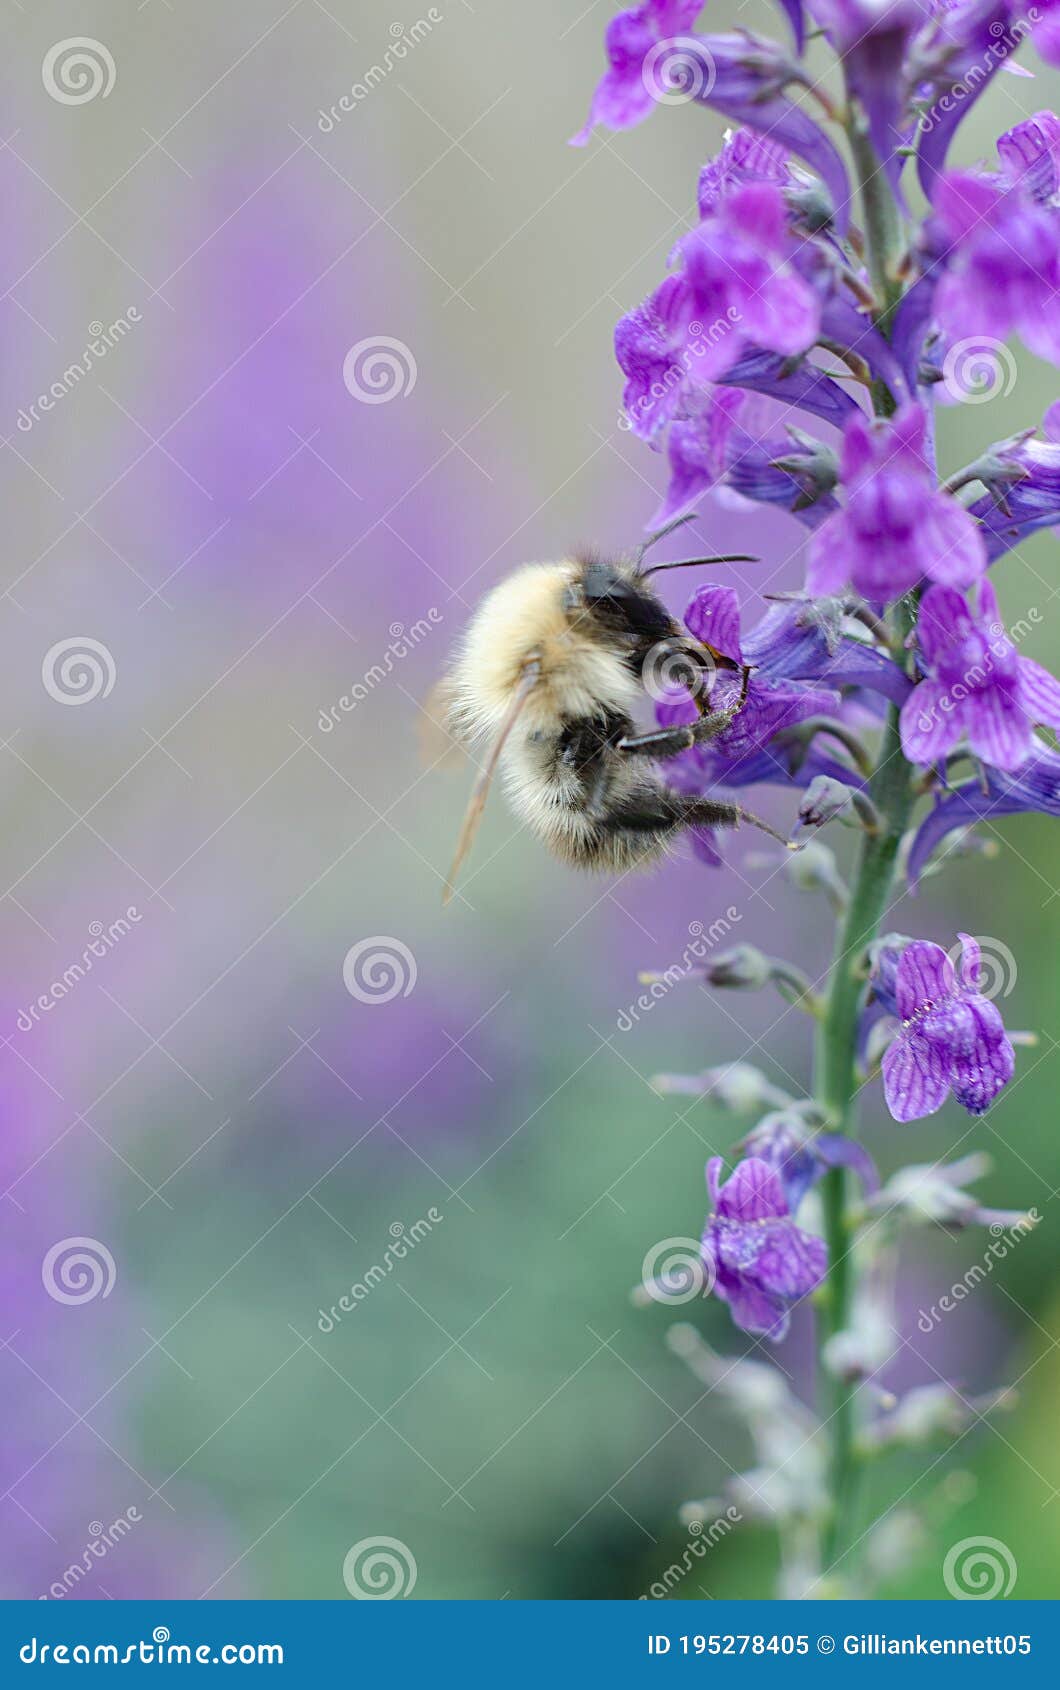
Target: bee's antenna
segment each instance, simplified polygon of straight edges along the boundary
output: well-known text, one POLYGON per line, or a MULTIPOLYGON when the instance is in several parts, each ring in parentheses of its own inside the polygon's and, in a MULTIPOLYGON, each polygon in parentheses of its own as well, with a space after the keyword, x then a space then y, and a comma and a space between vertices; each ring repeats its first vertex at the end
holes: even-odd
POLYGON ((695 512, 689 512, 672 520, 661 528, 650 534, 640 545, 634 555, 637 569, 639 573, 646 554, 659 542, 681 527, 694 520, 695 512))
POLYGON ((757 557, 744 554, 734 554, 722 556, 700 557, 665 561, 645 569, 638 566, 638 573, 642 579, 665 570, 697 566, 702 567, 730 563, 755 563, 760 561, 757 557))

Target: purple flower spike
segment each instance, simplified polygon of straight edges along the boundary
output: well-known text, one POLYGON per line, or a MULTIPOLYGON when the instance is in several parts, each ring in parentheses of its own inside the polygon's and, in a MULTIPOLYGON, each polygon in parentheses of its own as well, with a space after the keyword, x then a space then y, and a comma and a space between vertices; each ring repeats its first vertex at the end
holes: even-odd
POLYGON ((962 952, 960 980, 948 955, 940 946, 924 941, 912 941, 901 954, 895 980, 895 999, 901 1027, 882 1059, 885 1100, 893 1119, 902 1122, 924 1118, 938 1111, 950 1091, 971 1115, 983 1113, 1014 1073, 1014 1053, 996 1006, 979 992, 979 945, 970 935, 960 934, 962 952))
POLYGON ((924 410, 917 404, 908 404, 888 422, 871 423, 859 414, 845 429, 841 474, 847 490, 847 506, 817 529, 809 549, 807 583, 810 595, 838 594, 849 580, 870 603, 882 606, 902 596, 924 578, 959 587, 972 585, 985 568, 985 551, 975 522, 954 498, 938 490, 926 458, 927 426, 924 410))
POLYGON ((714 1274, 713 1291, 729 1305, 735 1325, 750 1333, 767 1335, 775 1343, 787 1334, 792 1303, 816 1289, 828 1271, 825 1241, 802 1230, 793 1222, 777 1173, 763 1160, 753 1157, 742 1160, 724 1185, 719 1184, 722 1159, 716 1156, 707 1164, 707 1181, 714 1209, 703 1234, 702 1249, 705 1264, 714 1274))
POLYGON ((950 587, 933 586, 923 595, 918 622, 919 653, 930 674, 912 692, 901 712, 902 749, 911 762, 929 765, 940 762, 965 736, 972 751, 985 762, 1008 772, 1019 768, 1033 751, 1035 723, 1060 727, 1060 685, 1041 665, 1018 655, 1001 620, 994 588, 985 579, 979 586, 977 611, 971 611, 963 596, 950 587))

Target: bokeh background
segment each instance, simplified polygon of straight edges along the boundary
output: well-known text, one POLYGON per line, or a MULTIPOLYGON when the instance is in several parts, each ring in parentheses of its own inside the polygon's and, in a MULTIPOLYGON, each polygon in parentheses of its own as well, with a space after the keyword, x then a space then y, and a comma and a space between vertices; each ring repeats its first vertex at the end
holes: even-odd
MULTIPOLYGON (((640 971, 679 961, 692 923, 735 909, 734 934, 821 972, 829 944, 823 903, 789 889, 757 839, 733 840, 722 872, 682 859, 652 878, 597 884, 556 867, 492 805, 460 898, 443 914, 440 889, 471 776, 429 730, 429 693, 477 596, 513 564, 588 540, 620 549, 639 539, 660 494, 662 464, 620 428, 612 323, 659 280, 670 245, 693 218, 697 171, 723 126, 698 108, 664 110, 640 130, 570 150, 599 70, 608 3, 449 0, 433 10, 343 1, 3 3, 0 288, 3 495, 0 1164, 2 1453, 0 1579, 5 1596, 40 1596, 80 1562, 69 1595, 346 1598, 343 1558, 363 1538, 393 1536, 415 1555, 418 1597, 637 1597, 686 1542, 676 1509, 748 1463, 748 1442, 665 1346, 671 1311, 629 1304, 645 1253, 662 1239, 699 1233, 706 1154, 731 1147, 738 1127, 709 1106, 655 1096, 649 1077, 742 1056, 801 1086, 808 1080, 806 1024, 776 1000, 683 988, 622 1032, 640 971), (51 47, 78 35, 104 43, 116 69, 110 92, 74 105, 49 94, 41 69, 51 47), (46 655, 73 640, 99 642, 101 692, 76 708, 41 681, 46 655), (41 1266, 57 1242, 94 1240, 100 1294, 64 1304, 47 1293, 41 1266), (343 379, 351 347, 398 341, 398 392, 368 404, 343 379), (343 983, 350 948, 381 937, 398 959, 398 994, 343 983), (330 1332, 321 1317, 405 1235, 407 1253, 330 1332), (31 409, 104 325, 108 351, 47 410, 31 409), (345 113, 325 115, 390 47, 392 69, 345 113), (135 1526, 98 1557, 84 1552, 124 1516, 135 1526), (51 992, 95 940, 93 967, 51 992)), ((1032 817, 990 827, 1001 855, 959 862, 893 910, 888 925, 950 943, 958 925, 998 937, 1018 959, 1005 1019, 1042 1034, 1008 1093, 971 1137, 959 1110, 898 1130, 869 1097, 865 1128, 883 1170, 979 1145, 995 1158, 986 1194, 1046 1221, 922 1348, 914 1317, 982 1253, 981 1237, 922 1230, 901 1260, 902 1339, 891 1382, 1020 1383, 1016 1410, 970 1431, 951 1455, 911 1451, 882 1482, 873 1506, 924 1507, 932 1525, 887 1594, 939 1594, 946 1546, 974 1532, 1004 1539, 1019 1561, 1018 1596, 1054 1596, 1059 1537, 1056 1053, 1060 880, 1052 825, 1032 817), (974 1476, 947 1513, 937 1487, 954 1466, 974 1476)), ((946 467, 1039 417, 1056 377, 1024 359, 1012 390, 943 417, 946 467)), ((1026 651, 1060 662, 1054 537, 1025 545, 997 573, 1008 618, 1041 612, 1026 651)), ((798 583, 801 530, 785 517, 705 506, 696 540, 759 553, 771 587, 798 583)), ((774 1567, 769 1533, 728 1535, 679 1587, 681 1596, 768 1595, 774 1567)), ((990 153, 995 132, 1056 98, 1056 81, 1028 54, 1037 81, 1002 76, 958 137, 963 160, 990 153)), ((715 6, 713 22, 781 27, 772 6, 715 6)), ((713 1304, 693 1317, 728 1354, 748 1348, 713 1304)), ((805 1390, 809 1313, 779 1357, 805 1390)))

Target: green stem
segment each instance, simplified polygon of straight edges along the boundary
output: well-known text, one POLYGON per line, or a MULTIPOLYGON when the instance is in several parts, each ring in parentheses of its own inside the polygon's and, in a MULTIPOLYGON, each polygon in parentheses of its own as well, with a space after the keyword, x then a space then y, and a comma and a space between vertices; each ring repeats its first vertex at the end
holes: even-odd
MULTIPOLYGON (((891 708, 870 790, 880 823, 878 833, 864 835, 845 919, 839 932, 825 1011, 817 1041, 815 1093, 828 1114, 830 1129, 852 1137, 856 1129, 856 1053, 858 1024, 864 981, 863 965, 866 948, 876 936, 890 896, 898 850, 913 802, 911 767, 902 754, 897 707, 891 708)), ((853 1385, 832 1377, 823 1380, 822 1409, 827 1409, 831 1446, 831 1487, 833 1514, 825 1544, 826 1566, 830 1565, 842 1547, 851 1505, 855 1475, 853 1385)), ((822 1187, 830 1268, 822 1296, 823 1342, 849 1324, 853 1284, 850 1231, 847 1218, 845 1170, 836 1167, 827 1173, 822 1187)))
POLYGON ((890 316, 903 290, 895 272, 901 245, 901 227, 897 207, 886 175, 882 169, 861 115, 854 112, 847 125, 847 134, 859 181, 865 222, 867 268, 881 309, 878 325, 885 330, 890 316))

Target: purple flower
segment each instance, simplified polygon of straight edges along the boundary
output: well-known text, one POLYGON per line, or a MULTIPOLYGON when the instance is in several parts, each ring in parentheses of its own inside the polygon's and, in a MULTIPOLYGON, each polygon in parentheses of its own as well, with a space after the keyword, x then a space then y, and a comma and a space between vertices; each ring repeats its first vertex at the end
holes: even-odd
POLYGON ((983 457, 978 478, 988 486, 987 495, 971 505, 971 514, 981 523, 988 559, 992 562, 1034 531, 1060 524, 1060 403, 1046 410, 1041 431, 1045 439, 1036 439, 1031 431, 990 447, 983 457))
POLYGON ((895 975, 894 998, 901 1025, 882 1062, 885 1099, 893 1119, 902 1122, 924 1118, 938 1111, 951 1089, 958 1102, 974 1116, 983 1113, 1014 1073, 1014 1053, 997 1008, 979 991, 980 949, 976 940, 963 932, 960 979, 950 958, 940 946, 926 941, 912 941, 901 954, 895 975))
POLYGON ((712 107, 740 125, 746 125, 766 135, 776 145, 797 153, 823 181, 841 231, 845 228, 850 198, 849 182, 842 157, 815 121, 782 93, 787 84, 806 80, 803 72, 774 42, 747 32, 690 36, 673 32, 687 27, 701 8, 683 0, 652 0, 617 16, 604 36, 611 67, 594 92, 588 121, 571 144, 585 145, 596 122, 621 130, 642 122, 656 105, 694 100, 712 107))
POLYGON ((922 21, 923 9, 920 0, 809 0, 810 10, 842 58, 849 88, 866 113, 871 137, 879 162, 886 168, 892 162, 896 147, 903 141, 909 125, 904 113, 903 61, 910 38, 922 21))
POLYGON ((947 339, 956 343, 981 334, 996 342, 1015 330, 1033 353, 1060 364, 1060 216, 1052 206, 1039 203, 1019 184, 972 173, 951 173, 937 182, 933 198, 940 228, 949 244, 944 272, 934 292, 934 313, 947 339))
POLYGON ((651 525, 658 528, 696 502, 707 489, 721 482, 744 498, 776 505, 793 513, 812 527, 838 507, 830 492, 836 477, 835 460, 829 449, 808 437, 781 434, 774 419, 779 408, 767 399, 730 388, 712 388, 688 393, 670 430, 668 448, 671 477, 667 495, 651 525))
POLYGON ((934 585, 923 594, 917 628, 920 657, 930 673, 911 693, 901 712, 902 750, 911 762, 931 765, 942 760, 964 735, 973 753, 998 769, 1018 769, 1031 753, 1036 722, 1060 728, 1060 685, 1042 666, 1018 654, 1002 622, 993 586, 985 578, 979 585, 977 610, 971 611, 963 595, 948 587, 934 585))
POLYGON ((859 414, 846 425, 840 473, 847 492, 847 504, 816 531, 809 548, 807 582, 810 595, 838 593, 849 580, 872 604, 883 605, 900 597, 925 578, 956 586, 970 586, 985 568, 985 553, 977 526, 961 504, 937 488, 926 456, 927 420, 921 405, 909 403, 888 422, 871 422, 859 414))
POLYGON ((783 1338, 788 1330, 791 1305, 821 1284, 827 1270, 827 1251, 823 1240, 804 1231, 794 1223, 777 1174, 768 1164, 755 1156, 741 1161, 724 1185, 718 1184, 723 1160, 717 1156, 707 1163, 707 1183, 714 1209, 703 1235, 702 1252, 705 1265, 714 1275, 713 1291, 729 1305, 735 1325, 750 1333, 766 1335, 775 1342, 783 1338))
MULTIPOLYGON (((725 731, 707 743, 686 753, 666 770, 687 761, 688 767, 702 771, 716 769, 719 761, 740 763, 762 749, 775 734, 809 716, 834 711, 839 700, 835 692, 780 678, 774 679, 757 672, 750 677, 744 704, 725 731)), ((705 584, 694 595, 685 612, 685 624, 694 636, 739 666, 745 661, 740 638, 739 600, 733 588, 705 584)), ((698 717, 697 705, 687 692, 676 692, 656 704, 656 716, 663 725, 690 722, 698 717)), ((740 680, 730 671, 717 672, 711 694, 712 707, 725 710, 734 700, 740 689, 740 680)))
POLYGON ((838 1133, 814 1133, 800 1114, 789 1108, 783 1108, 765 1116, 741 1142, 740 1149, 748 1156, 764 1161, 777 1175, 790 1211, 795 1213, 805 1195, 830 1168, 838 1166, 850 1167, 856 1172, 867 1195, 871 1196, 878 1190, 879 1180, 872 1160, 864 1147, 838 1133))
POLYGON ((922 111, 917 166, 921 185, 928 196, 933 198, 936 179, 943 167, 955 131, 997 71, 1008 66, 1009 59, 1023 37, 1016 23, 1021 9, 1019 0, 935 0, 932 19, 912 44, 907 71, 909 86, 916 91, 922 111))
POLYGON ((910 885, 914 888, 939 844, 952 832, 973 827, 977 822, 1010 814, 1036 812, 1060 818, 1060 755, 1036 741, 1031 755, 1018 771, 1010 774, 987 765, 982 771, 983 779, 970 781, 948 792, 922 822, 914 838, 907 863, 907 874, 910 885))
POLYGON ((1020 187, 1036 201, 1048 204, 1060 187, 1060 118, 1050 110, 1043 110, 1004 133, 998 140, 997 147, 1004 176, 1011 186, 1020 187))
POLYGON ((750 182, 770 181, 781 187, 791 184, 793 179, 787 151, 771 139, 744 126, 726 134, 724 147, 717 156, 708 160, 701 170, 698 186, 698 203, 701 220, 714 215, 723 203, 738 187, 750 182))
POLYGON ((1038 14, 1032 29, 1032 39, 1036 48, 1044 60, 1051 65, 1060 66, 1060 0, 1036 0, 1034 11, 1038 14))
MULTIPOLYGON (((598 122, 618 131, 635 125, 647 118, 665 91, 661 84, 657 92, 652 86, 652 70, 665 72, 668 64, 685 44, 671 40, 689 30, 703 8, 701 0, 647 0, 642 4, 615 16, 605 31, 605 49, 611 66, 595 90, 586 127, 574 138, 574 145, 584 145, 598 122), (646 63, 650 55, 664 62, 658 69, 646 63), (658 50, 664 42, 670 49, 669 55, 658 50)), ((669 75, 677 75, 676 63, 669 75)))

